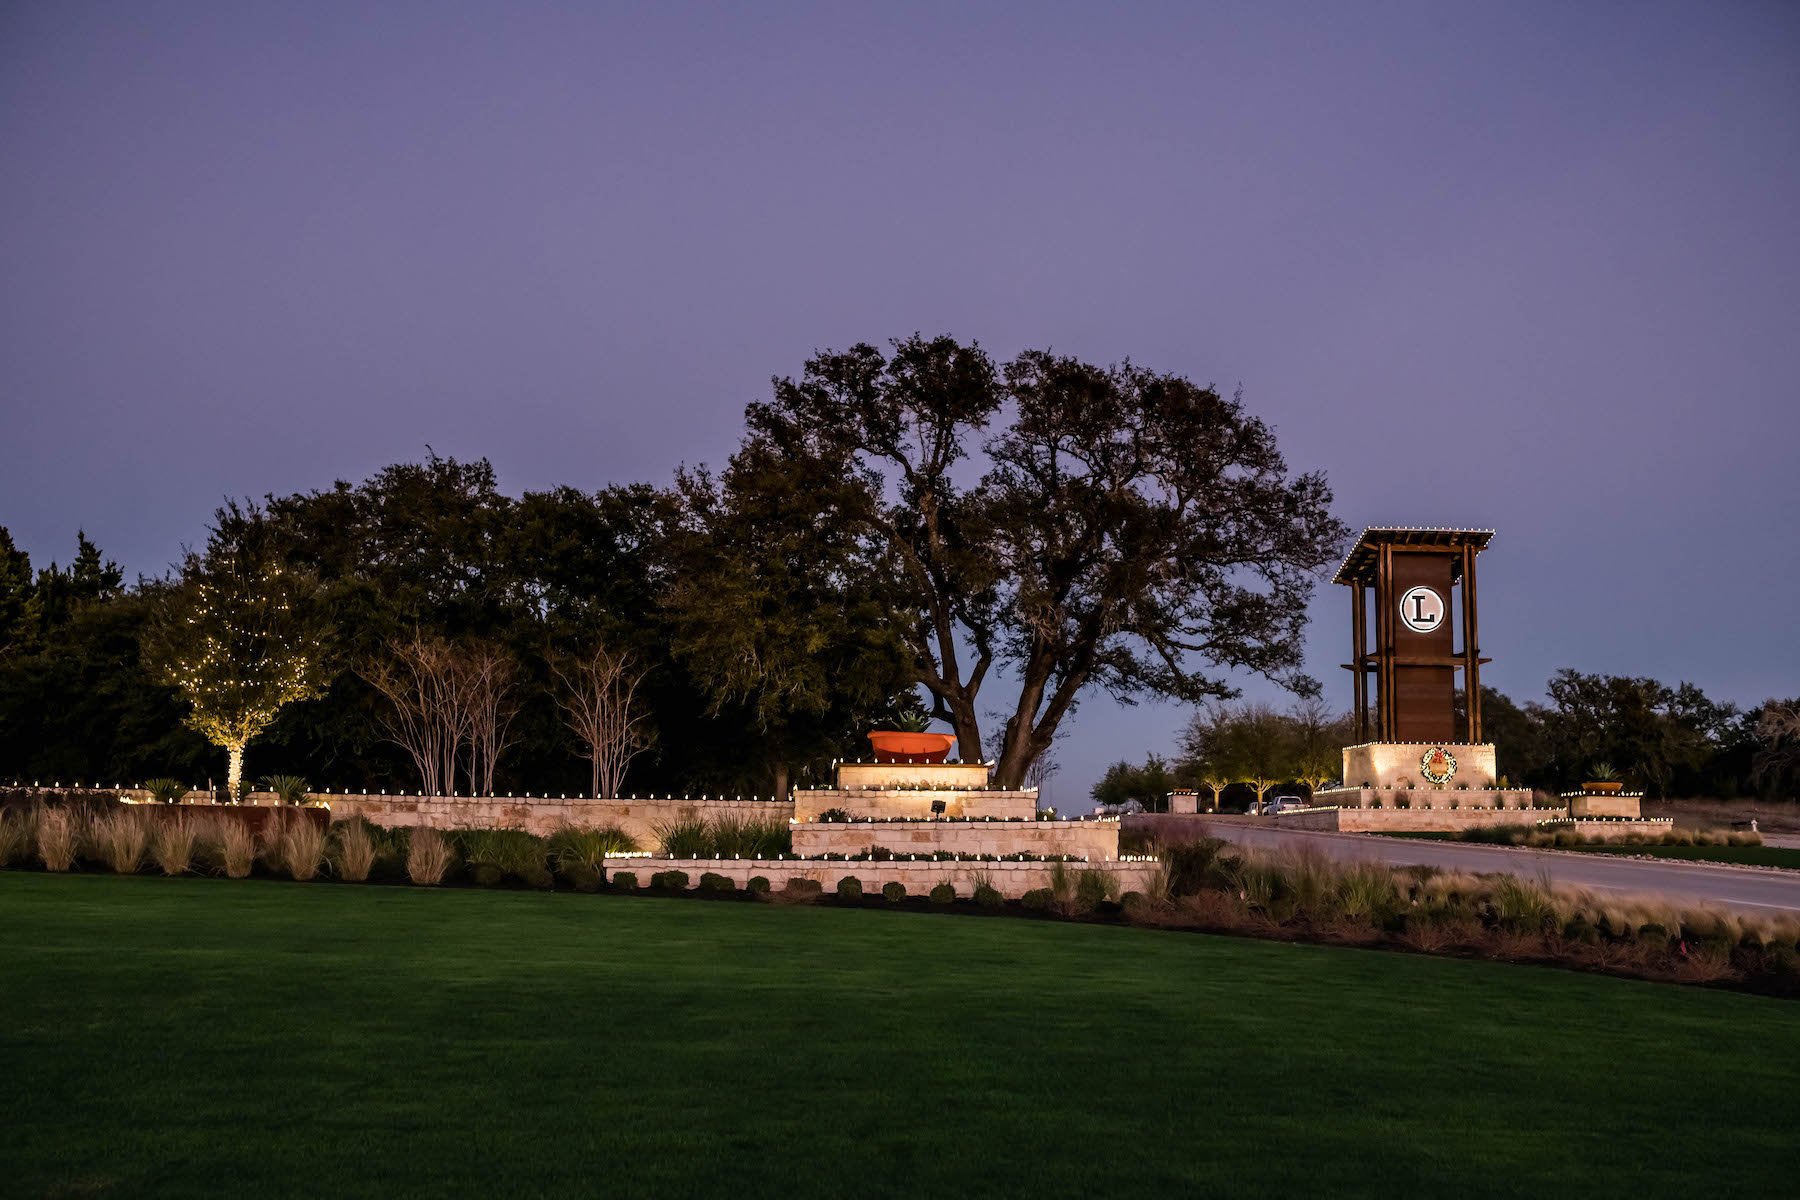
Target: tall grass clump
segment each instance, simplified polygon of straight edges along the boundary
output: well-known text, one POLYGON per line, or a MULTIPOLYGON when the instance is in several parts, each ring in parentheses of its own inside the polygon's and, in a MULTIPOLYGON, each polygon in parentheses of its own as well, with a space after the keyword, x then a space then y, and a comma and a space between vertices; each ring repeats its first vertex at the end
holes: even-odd
POLYGON ((703 858, 712 857, 710 832, 704 820, 695 818, 658 823, 652 826, 664 855, 674 858, 703 858))
POLYGON ((112 812, 98 815, 91 819, 88 836, 96 856, 106 862, 111 869, 120 874, 134 874, 141 867, 149 836, 145 821, 135 812, 122 807, 112 812))
POLYGON ((79 832, 75 818, 65 807, 41 809, 36 818, 37 848, 38 857, 47 870, 61 872, 70 870, 73 865, 79 845, 79 832))
POLYGON ((241 820, 220 817, 213 820, 206 840, 215 854, 218 867, 228 878, 239 879, 250 876, 257 854, 257 843, 253 831, 241 820))
POLYGON ((35 824, 32 813, 27 810, 0 809, 0 869, 25 858, 30 854, 35 836, 35 824))
POLYGON ((771 857, 791 849, 791 829, 786 821, 752 819, 722 816, 708 823, 711 857, 724 858, 771 857))
POLYGON ((578 864, 597 872, 603 870, 605 858, 611 855, 638 851, 639 847, 635 840, 614 826, 585 827, 565 825, 554 832, 548 840, 549 853, 559 869, 578 864))
POLYGON ((533 887, 549 887, 552 881, 545 841, 523 830, 465 830, 457 835, 458 847, 475 881, 488 887, 507 878, 515 878, 533 887))
POLYGON ((357 817, 335 823, 332 828, 332 836, 328 855, 336 878, 349 882, 366 882, 376 860, 378 851, 376 840, 367 821, 357 817))
POLYGON ((200 831, 198 823, 190 817, 182 817, 154 821, 150 836, 150 848, 151 856, 165 875, 176 876, 187 873, 191 868, 200 831))
POLYGON ((418 827, 411 830, 407 840, 406 872, 412 883, 422 886, 438 886, 454 862, 454 851, 449 841, 436 830, 426 827, 418 827))
POLYGON ((314 821, 303 819, 287 819, 280 822, 280 830, 275 838, 276 856, 281 869, 296 881, 310 881, 326 866, 328 832, 314 821))

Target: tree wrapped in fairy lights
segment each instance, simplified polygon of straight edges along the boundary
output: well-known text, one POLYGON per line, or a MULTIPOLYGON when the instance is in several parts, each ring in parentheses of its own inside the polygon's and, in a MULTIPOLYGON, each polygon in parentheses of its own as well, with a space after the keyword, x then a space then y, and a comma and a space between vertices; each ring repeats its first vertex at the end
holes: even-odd
POLYGON ((190 554, 179 583, 167 594, 146 643, 147 664, 191 705, 187 723, 228 754, 228 787, 233 798, 240 794, 245 746, 268 728, 284 705, 322 696, 330 682, 323 625, 317 617, 318 584, 310 575, 272 564, 272 557, 220 546, 216 537, 205 558, 190 554))

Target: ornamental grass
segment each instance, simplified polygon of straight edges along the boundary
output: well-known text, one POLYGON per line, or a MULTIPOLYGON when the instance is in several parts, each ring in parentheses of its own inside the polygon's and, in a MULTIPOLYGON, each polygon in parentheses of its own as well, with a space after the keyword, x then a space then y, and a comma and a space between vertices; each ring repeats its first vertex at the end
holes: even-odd
POLYGON ((358 817, 337 822, 333 825, 328 856, 333 871, 338 879, 348 882, 363 882, 367 880, 378 856, 377 842, 368 822, 358 817))
POLYGON ((415 827, 409 833, 407 840, 406 867, 407 876, 413 884, 421 886, 438 886, 455 862, 455 852, 448 839, 437 831, 426 827, 415 827))
POLYGON ((254 833, 243 821, 224 817, 216 817, 211 820, 202 840, 214 857, 218 869, 229 878, 242 879, 251 874, 257 855, 257 843, 254 833))
POLYGON ((93 816, 88 823, 87 841, 95 857, 106 863, 117 874, 134 874, 141 867, 149 837, 149 831, 143 819, 128 808, 120 808, 93 816))
POLYGON ((80 833, 76 819, 65 807, 41 809, 36 818, 36 840, 38 857, 47 870, 61 872, 70 870, 74 863, 79 845, 80 833))
POLYGON ((0 808, 0 868, 7 867, 28 857, 33 849, 36 835, 35 815, 31 810, 0 808))
POLYGON ((149 839, 151 856, 164 875, 175 876, 184 874, 191 870, 201 831, 198 821, 186 816, 153 821, 149 839))
POLYGON ((327 866, 328 831, 314 821, 300 818, 278 819, 271 823, 269 840, 272 853, 266 856, 284 873, 296 881, 311 881, 327 866))

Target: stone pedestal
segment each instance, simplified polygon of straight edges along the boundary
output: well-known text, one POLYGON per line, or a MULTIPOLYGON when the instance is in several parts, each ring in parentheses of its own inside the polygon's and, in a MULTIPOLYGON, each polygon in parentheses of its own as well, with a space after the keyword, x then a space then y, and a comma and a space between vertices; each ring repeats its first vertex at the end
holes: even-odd
POLYGON ((1423 760, 1434 749, 1442 750, 1455 761, 1455 770, 1443 786, 1452 788, 1462 784, 1471 789, 1492 789, 1496 788, 1495 746, 1490 743, 1454 743, 1374 742, 1344 748, 1342 752, 1342 785, 1346 788, 1404 788, 1410 783, 1416 788, 1437 788, 1423 773, 1423 760))

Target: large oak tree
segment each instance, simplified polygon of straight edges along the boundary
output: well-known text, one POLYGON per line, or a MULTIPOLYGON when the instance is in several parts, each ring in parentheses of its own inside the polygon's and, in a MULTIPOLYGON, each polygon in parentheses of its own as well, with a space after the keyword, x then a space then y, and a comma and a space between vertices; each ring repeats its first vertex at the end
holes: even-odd
MULTIPOLYGON (((1316 686, 1301 673, 1301 632, 1318 569, 1335 555, 1347 531, 1329 512, 1330 493, 1322 474, 1290 474, 1268 425, 1247 413, 1240 398, 1128 363, 1103 367, 1044 351, 1028 351, 999 369, 978 345, 914 335, 884 352, 869 344, 813 356, 798 379, 777 378, 771 400, 750 405, 745 452, 792 461, 794 477, 807 479, 814 519, 848 522, 889 574, 884 581, 909 615, 904 631, 915 677, 934 697, 934 714, 953 726, 964 759, 982 757, 980 695, 998 665, 1016 681, 998 738, 995 783, 1016 788, 1082 696, 1096 687, 1125 703, 1152 694, 1194 702, 1231 693, 1222 670, 1249 668, 1304 692, 1316 686)), ((746 501, 774 512, 793 506, 778 490, 746 501)))

